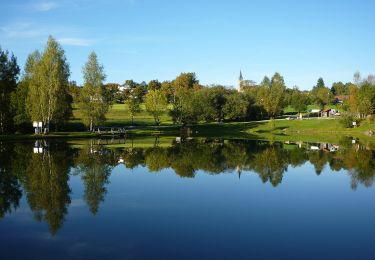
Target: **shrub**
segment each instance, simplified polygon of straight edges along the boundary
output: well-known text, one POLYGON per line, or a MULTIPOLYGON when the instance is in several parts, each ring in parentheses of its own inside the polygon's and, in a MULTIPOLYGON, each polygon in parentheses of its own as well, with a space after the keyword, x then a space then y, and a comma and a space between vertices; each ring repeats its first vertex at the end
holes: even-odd
POLYGON ((345 114, 343 115, 342 115, 340 120, 340 124, 346 128, 352 128, 353 126, 353 122, 356 122, 354 117, 351 115, 345 114))
POLYGON ((375 115, 367 115, 367 120, 368 122, 373 123, 375 120, 375 115))

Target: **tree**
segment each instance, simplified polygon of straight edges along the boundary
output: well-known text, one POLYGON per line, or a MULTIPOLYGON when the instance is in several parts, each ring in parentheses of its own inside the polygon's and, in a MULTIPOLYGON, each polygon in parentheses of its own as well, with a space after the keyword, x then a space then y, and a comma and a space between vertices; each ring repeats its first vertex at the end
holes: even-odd
POLYGON ((355 72, 353 77, 354 79, 354 84, 358 86, 360 85, 362 78, 361 80, 361 75, 359 71, 358 71, 356 72, 355 72))
POLYGON ((169 103, 174 103, 175 101, 175 90, 174 92, 173 84, 169 81, 163 81, 161 84, 161 90, 166 97, 169 103))
POLYGON ((311 95, 312 93, 314 103, 320 106, 321 109, 323 109, 325 105, 329 104, 333 102, 333 95, 331 90, 325 86, 324 80, 321 78, 319 78, 317 82, 316 86, 314 86, 311 92, 311 95))
POLYGON ((269 115, 272 119, 280 113, 283 107, 285 90, 286 89, 283 77, 279 73, 275 73, 270 82, 265 78, 262 83, 260 93, 260 102, 269 115))
POLYGON ((182 88, 177 89, 175 96, 175 101, 169 113, 175 123, 180 123, 187 124, 196 123, 198 120, 202 110, 202 103, 199 98, 198 93, 192 89, 182 88))
POLYGON ((145 87, 141 85, 136 86, 135 88, 131 89, 131 97, 128 98, 136 98, 141 103, 142 103, 144 95, 145 95, 146 91, 145 87))
POLYGON ((11 98, 11 104, 12 112, 14 116, 13 118, 14 124, 17 130, 25 131, 26 130, 31 127, 30 126, 30 122, 31 120, 26 108, 26 105, 28 93, 29 90, 27 82, 23 81, 21 81, 18 85, 15 91, 12 93, 11 98))
POLYGON ((190 72, 188 73, 181 73, 173 82, 173 84, 176 89, 183 88, 187 89, 191 89, 195 87, 199 84, 199 82, 196 77, 195 73, 190 72))
POLYGON ((119 93, 119 87, 120 85, 116 83, 108 83, 104 85, 103 84, 104 92, 105 97, 106 95, 106 100, 112 104, 116 102, 122 101, 121 100, 122 98, 120 94, 119 93))
POLYGON ((334 82, 332 85, 331 89, 331 93, 334 95, 339 95, 337 96, 343 95, 347 95, 348 93, 348 89, 346 85, 341 82, 334 82))
POLYGON ((107 113, 110 106, 110 103, 106 96, 104 88, 103 83, 106 77, 103 66, 98 63, 97 56, 93 51, 89 56, 88 60, 82 70, 84 79, 84 85, 81 92, 79 103, 79 105, 82 111, 83 118, 83 122, 89 127, 91 132, 93 130, 93 126, 105 121, 105 114, 107 113))
POLYGON ((244 96, 240 93, 239 92, 235 92, 233 93, 228 95, 226 102, 223 108, 223 112, 225 116, 229 119, 234 120, 240 119, 245 117, 246 115, 247 110, 248 106, 248 102, 244 96))
POLYGON ((362 118, 366 117, 368 115, 373 113, 375 102, 375 87, 370 84, 366 81, 360 86, 358 94, 358 107, 359 117, 362 118))
POLYGON ((308 99, 306 95, 297 89, 294 89, 291 99, 291 105, 299 114, 301 120, 302 118, 302 114, 301 112, 306 110, 307 109, 308 99))
POLYGON ((211 86, 203 88, 198 93, 197 98, 200 105, 203 118, 207 121, 214 120, 218 122, 222 121, 224 117, 223 109, 227 101, 227 91, 224 86, 216 85, 211 86))
POLYGON ((156 126, 160 124, 160 116, 166 111, 167 107, 167 101, 166 97, 162 92, 161 90, 149 90, 146 96, 145 101, 146 110, 154 117, 155 122, 156 126))
POLYGON ((69 102, 68 88, 70 72, 68 63, 67 63, 64 51, 55 39, 50 36, 45 49, 39 60, 36 54, 30 58, 34 60, 30 63, 31 69, 30 67, 31 76, 27 101, 28 105, 28 110, 33 121, 42 121, 45 127, 45 132, 48 132, 50 128, 50 124, 53 123, 57 126, 69 118, 72 110, 71 105, 69 102))
POLYGON ((12 54, 11 56, 7 51, 3 51, 0 47, 0 133, 3 134, 10 131, 13 126, 13 118, 11 106, 11 93, 16 89, 18 77, 20 70, 17 64, 16 57, 12 54))
POLYGON ((358 116, 359 118, 359 97, 358 93, 360 88, 353 84, 354 85, 349 86, 349 95, 347 100, 345 100, 344 105, 345 110, 349 111, 349 112, 358 116))
POLYGON ((149 92, 151 90, 158 90, 160 89, 162 84, 157 80, 151 80, 148 84, 148 88, 149 92))
POLYGON ((136 97, 130 97, 127 102, 128 107, 130 115, 131 115, 132 120, 132 124, 134 124, 134 116, 141 111, 140 106, 140 100, 136 97))
POLYGON ((326 87, 324 81, 322 77, 320 77, 317 82, 316 86, 314 87, 319 88, 325 88, 326 87))
POLYGON ((31 120, 29 108, 31 107, 29 103, 29 91, 31 87, 31 84, 35 84, 37 75, 36 73, 38 63, 39 63, 41 58, 41 54, 36 50, 28 56, 24 68, 24 70, 21 81, 18 85, 16 89, 12 94, 11 99, 11 103, 14 117, 13 118, 16 129, 23 131, 28 130, 31 126, 30 122, 31 120))

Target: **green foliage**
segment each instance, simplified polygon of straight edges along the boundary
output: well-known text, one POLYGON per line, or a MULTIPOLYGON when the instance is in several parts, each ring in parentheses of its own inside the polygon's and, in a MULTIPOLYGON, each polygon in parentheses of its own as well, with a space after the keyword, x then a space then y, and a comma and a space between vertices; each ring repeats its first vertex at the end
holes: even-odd
POLYGON ((160 118, 162 114, 166 111, 167 107, 167 98, 160 89, 158 90, 149 90, 146 96, 145 101, 145 106, 147 111, 154 117, 155 122, 156 126, 160 124, 160 118))
POLYGON ((132 119, 132 125, 134 122, 134 116, 141 111, 140 106, 140 100, 138 98, 134 97, 135 98, 129 98, 127 102, 127 104, 129 109, 129 113, 132 119))
POLYGON ((353 122, 355 122, 356 121, 354 117, 351 115, 346 113, 342 115, 340 119, 340 123, 343 127, 348 128, 352 128, 353 126, 353 122))
POLYGON ((200 101, 198 93, 192 89, 186 88, 180 88, 176 90, 175 97, 175 101, 173 104, 172 108, 169 113, 172 118, 173 122, 178 123, 186 124, 190 124, 198 122, 199 118, 202 114, 202 104, 200 101))
POLYGON ((187 89, 191 89, 198 86, 199 82, 196 77, 195 73, 188 72, 190 73, 182 73, 173 81, 173 85, 176 90, 182 88, 187 89))
POLYGON ((286 88, 283 77, 279 73, 275 73, 270 82, 265 78, 262 83, 261 88, 259 92, 259 102, 264 108, 267 112, 271 118, 273 118, 281 113, 284 103, 285 92, 286 88))
POLYGON ((84 84, 80 94, 79 101, 79 105, 81 109, 82 113, 82 118, 85 125, 90 127, 90 132, 94 126, 105 121, 105 114, 107 113, 111 103, 107 98, 103 83, 105 79, 105 75, 103 66, 98 64, 97 56, 93 51, 89 57, 88 61, 83 68, 84 84))
POLYGON ((11 107, 11 93, 15 90, 17 85, 18 75, 20 70, 17 64, 16 57, 12 54, 11 56, 7 51, 3 51, 0 47, 0 135, 11 131, 13 127, 13 115, 11 107))
POLYGON ((307 109, 308 101, 308 97, 303 93, 297 89, 294 89, 293 93, 291 97, 291 105, 299 114, 307 109))
POLYGON ((246 117, 247 110, 249 105, 249 101, 247 100, 243 94, 236 92, 229 95, 228 96, 225 104, 223 108, 223 114, 224 112, 226 118, 230 120, 237 120, 242 119, 246 117))
POLYGON ((105 185, 109 183, 109 177, 112 169, 111 165, 114 160, 113 159, 110 153, 106 153, 104 147, 100 146, 86 145, 79 151, 77 159, 76 160, 77 164, 77 171, 81 176, 82 180, 84 184, 84 198, 89 208, 90 212, 94 215, 98 213, 100 203, 104 201, 104 198, 107 192, 105 185))
POLYGON ((72 150, 64 143, 52 147, 47 151, 42 154, 33 154, 29 155, 29 162, 27 165, 25 176, 26 180, 25 188, 24 188, 27 200, 29 204, 30 208, 33 212, 35 217, 38 221, 45 221, 48 223, 49 229, 52 235, 56 234, 57 230, 61 227, 68 211, 68 206, 71 201, 69 195, 71 191, 68 184, 70 168, 72 161, 72 150))
POLYGON ((16 127, 17 130, 24 131, 30 128, 30 122, 31 120, 29 115, 27 112, 26 105, 28 93, 28 86, 27 82, 23 79, 18 85, 15 91, 12 93, 11 98, 11 104, 14 117, 14 123, 16 127))
POLYGON ((348 84, 344 84, 341 82, 334 82, 332 85, 331 89, 331 93, 334 95, 340 96, 343 95, 348 95, 348 84))
POLYGON ((320 77, 318 80, 316 85, 315 88, 326 88, 323 78, 320 77))
POLYGON ((320 105, 319 106, 322 110, 326 105, 334 103, 333 102, 333 95, 329 88, 323 87, 314 87, 311 93, 313 97, 313 100, 316 105, 320 105))
POLYGON ((119 84, 113 83, 108 83, 103 85, 104 91, 104 95, 106 100, 112 104, 123 101, 123 99, 121 95, 119 93, 119 84))
POLYGON ((37 51, 30 55, 27 61, 25 77, 29 85, 29 89, 27 101, 28 109, 30 116, 33 121, 43 121, 44 124, 47 130, 49 130, 50 124, 54 122, 55 126, 59 125, 69 118, 71 114, 71 104, 69 101, 68 87, 69 83, 68 80, 70 73, 69 66, 66 60, 64 51, 54 38, 50 36, 46 47, 41 57, 37 51))
POLYGON ((224 114, 223 110, 225 105, 227 101, 227 96, 229 91, 222 86, 213 86, 209 87, 206 87, 199 90, 196 96, 197 100, 197 103, 199 103, 201 109, 201 113, 200 117, 206 121, 210 121, 214 120, 220 122, 224 119, 224 114))
POLYGON ((149 91, 152 90, 159 90, 161 88, 162 84, 157 80, 152 80, 148 83, 148 87, 147 87, 149 91))

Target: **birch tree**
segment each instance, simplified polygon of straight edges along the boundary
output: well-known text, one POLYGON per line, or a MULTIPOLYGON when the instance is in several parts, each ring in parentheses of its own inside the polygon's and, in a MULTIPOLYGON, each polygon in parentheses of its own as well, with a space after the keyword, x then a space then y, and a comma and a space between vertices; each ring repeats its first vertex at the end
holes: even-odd
POLYGON ((105 80, 106 76, 104 72, 104 67, 98 63, 96 52, 92 52, 89 56, 87 63, 84 66, 82 71, 84 79, 84 85, 81 92, 79 105, 82 111, 83 121, 87 127, 88 125, 91 132, 94 126, 104 121, 105 121, 105 115, 108 111, 110 104, 106 97, 103 82, 105 80))
POLYGON ((261 104, 268 113, 271 119, 272 119, 280 113, 283 107, 285 92, 286 88, 283 77, 279 73, 275 73, 270 82, 264 80, 264 84, 262 84, 260 91, 260 98, 261 104))
POLYGON ((49 132, 50 124, 54 123, 56 126, 69 118, 71 111, 71 105, 68 101, 68 81, 70 74, 69 66, 66 60, 64 51, 55 39, 50 36, 48 40, 47 45, 40 58, 38 61, 36 53, 32 58, 35 62, 31 71, 31 81, 29 87, 28 99, 30 116, 33 121, 42 121, 45 127, 45 132, 49 132))

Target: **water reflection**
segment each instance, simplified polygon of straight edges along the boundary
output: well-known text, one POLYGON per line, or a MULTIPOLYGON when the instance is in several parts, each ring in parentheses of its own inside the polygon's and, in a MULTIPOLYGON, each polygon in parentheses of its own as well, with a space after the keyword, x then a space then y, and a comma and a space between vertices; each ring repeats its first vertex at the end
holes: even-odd
POLYGON ((91 212, 94 216, 98 212, 99 204, 104 201, 104 198, 107 191, 105 185, 109 183, 108 179, 114 166, 116 162, 115 154, 102 146, 98 146, 94 147, 91 143, 91 145, 87 145, 80 149, 75 159, 75 165, 76 169, 75 174, 80 175, 82 180, 84 184, 84 198, 91 212))
POLYGON ((193 139, 183 141, 179 140, 162 147, 156 139, 152 147, 137 147, 136 142, 129 148, 99 144, 93 140, 81 141, 79 146, 70 145, 63 141, 46 141, 34 143, 0 143, 0 217, 13 212, 19 205, 23 193, 26 198, 27 202, 34 215, 36 220, 46 222, 52 235, 56 233, 63 224, 71 201, 71 189, 69 185, 69 180, 72 175, 80 176, 84 187, 84 200, 93 215, 97 214, 100 208, 100 204, 104 202, 111 173, 114 167, 120 164, 124 164, 126 168, 147 167, 149 172, 156 173, 164 169, 170 168, 179 176, 185 178, 194 178, 198 170, 212 175, 224 173, 238 174, 238 178, 243 174, 257 174, 263 183, 269 183, 275 187, 281 184, 285 173, 289 167, 298 167, 308 162, 314 166, 316 174, 320 175, 326 168, 333 172, 344 170, 351 177, 351 187, 354 191, 360 183, 368 188, 374 184, 375 169, 374 152, 372 145, 364 145, 357 142, 353 143, 351 139, 344 139, 338 144, 311 144, 299 142, 271 143, 265 141, 206 139, 193 139))

